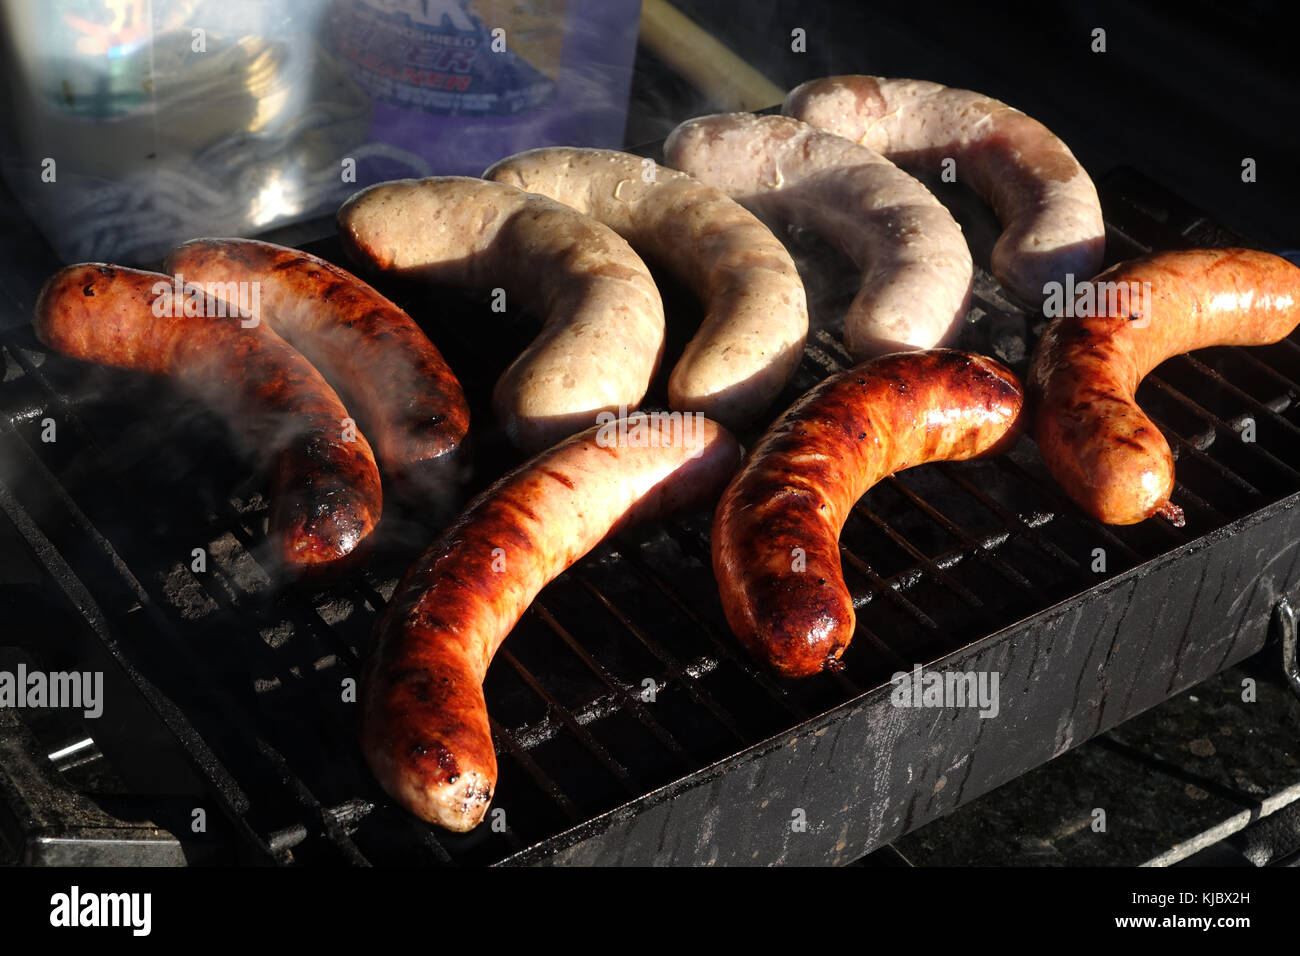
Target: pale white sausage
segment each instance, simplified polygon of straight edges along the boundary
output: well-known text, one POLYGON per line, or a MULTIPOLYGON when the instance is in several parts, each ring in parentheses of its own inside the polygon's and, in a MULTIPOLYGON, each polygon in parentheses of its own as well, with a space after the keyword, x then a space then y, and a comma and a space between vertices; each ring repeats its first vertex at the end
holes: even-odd
POLYGON ((693 118, 672 131, 665 145, 666 162, 723 191, 762 215, 780 218, 817 233, 839 248, 862 269, 862 285, 844 318, 844 343, 857 359, 896 351, 934 347, 954 336, 966 313, 974 270, 961 230, 948 212, 922 184, 873 151, 790 118, 739 113, 693 118))
POLYGON ((1099 199, 1090 177, 1063 142, 1039 122, 1000 101, 975 92, 924 81, 851 75, 812 80, 792 90, 784 102, 784 113, 872 148, 904 167, 940 174, 945 160, 952 160, 957 180, 970 184, 992 207, 1004 229, 992 252, 991 265, 995 277, 1016 297, 1035 306, 1043 300, 1045 283, 1064 282, 1067 273, 1084 280, 1099 272, 1104 254, 1105 230, 1099 199))
POLYGON ((802 356, 808 325, 807 297, 793 260, 780 242, 762 222, 721 191, 641 157, 612 150, 552 147, 527 151, 500 161, 486 171, 483 177, 551 197, 601 221, 624 237, 636 250, 675 273, 706 303, 707 315, 674 368, 668 383, 670 407, 700 412, 732 428, 744 426, 763 412, 790 378, 802 356))
POLYGON ((553 200, 506 185, 464 176, 384 182, 355 194, 339 209, 338 222, 345 249, 363 266, 395 275, 475 288, 500 288, 545 316, 541 333, 496 382, 493 408, 514 444, 529 451, 546 447, 596 422, 597 413, 638 407, 660 362, 664 340, 664 316, 660 294, 643 262, 614 230, 553 200))

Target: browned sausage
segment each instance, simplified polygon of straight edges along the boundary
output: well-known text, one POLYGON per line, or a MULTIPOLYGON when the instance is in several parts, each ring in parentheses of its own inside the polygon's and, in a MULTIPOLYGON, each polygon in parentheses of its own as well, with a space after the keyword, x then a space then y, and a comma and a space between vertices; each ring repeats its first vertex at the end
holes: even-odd
POLYGON ((383 788, 414 814, 453 830, 468 831, 482 820, 496 784, 496 762, 481 683, 493 655, 540 590, 617 527, 710 501, 739 462, 739 447, 727 431, 703 417, 674 413, 671 419, 629 416, 643 427, 621 434, 617 423, 590 428, 531 460, 479 495, 406 574, 376 629, 375 640, 363 672, 361 738, 364 754, 383 788))
POLYGON ((1281 340, 1300 323, 1300 270, 1285 259, 1263 252, 1241 249, 1209 249, 1160 253, 1116 264, 1091 282, 1091 306, 1082 301, 1073 304, 1075 315, 1057 318, 1044 333, 1032 362, 1028 383, 1036 404, 1035 433, 1042 457, 1055 478, 1080 507, 1099 520, 1111 524, 1133 524, 1158 513, 1181 525, 1183 512, 1169 501, 1175 477, 1172 453, 1160 430, 1140 409, 1133 398, 1142 379, 1161 362, 1185 351, 1217 345, 1263 345, 1281 340))
POLYGON ((765 433, 721 497, 712 529, 712 559, 724 611, 732 629, 749 652, 782 676, 798 677, 836 668, 855 631, 854 605, 840 567, 839 534, 855 502, 879 480, 897 471, 927 462, 964 459, 999 451, 1011 441, 1022 409, 1022 388, 1012 373, 990 358, 953 350, 936 349, 886 355, 831 377, 801 398, 765 433))
POLYGON ((434 490, 447 475, 446 464, 462 444, 469 426, 469 410, 461 386, 438 350, 404 311, 348 272, 320 258, 291 248, 249 239, 197 239, 175 248, 164 261, 166 271, 202 283, 257 282, 262 318, 299 351, 334 385, 360 414, 384 470, 400 484, 415 490, 434 490))
POLYGON ((382 489, 373 451, 363 435, 344 424, 349 415, 341 401, 310 363, 256 318, 214 317, 215 302, 202 303, 203 314, 193 314, 200 304, 198 296, 175 295, 171 276, 94 263, 68 266, 46 283, 36 306, 34 324, 37 337, 49 347, 77 359, 164 376, 190 392, 222 416, 231 429, 273 474, 270 532, 277 561, 290 573, 315 575, 345 566, 368 540, 382 513, 382 489))

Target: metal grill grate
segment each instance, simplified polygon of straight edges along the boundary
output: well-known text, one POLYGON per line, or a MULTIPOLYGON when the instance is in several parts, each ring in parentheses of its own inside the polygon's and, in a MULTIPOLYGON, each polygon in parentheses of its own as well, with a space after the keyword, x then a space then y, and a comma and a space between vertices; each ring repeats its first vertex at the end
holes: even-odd
MULTIPOLYGON (((355 677, 371 629, 400 573, 432 536, 430 517, 391 508, 379 552, 369 568, 336 588, 274 591, 258 560, 266 508, 259 489, 215 421, 154 382, 45 355, 21 321, 2 332, 6 369, 0 397, 0 483, 5 511, 73 603, 115 649, 191 758, 248 855, 289 863, 473 864, 545 857, 600 829, 591 820, 696 775, 706 780, 726 758, 773 741, 881 687, 891 673, 940 659, 1300 491, 1300 340, 1255 350, 1215 349, 1169 361, 1147 380, 1138 397, 1172 442, 1179 462, 1175 500, 1188 514, 1182 530, 1157 520, 1130 527, 1100 527, 1077 512, 1051 481, 1027 438, 1000 460, 931 466, 887 479, 858 504, 843 532, 844 567, 862 617, 843 672, 792 684, 772 678, 752 664, 728 632, 709 567, 706 512, 619 535, 548 588, 521 621, 489 672, 486 691, 501 763, 497 797, 505 825, 454 836, 423 825, 391 805, 370 778, 355 744, 354 705, 343 700, 343 679, 355 677), (191 549, 206 550, 207 571, 190 571, 191 549), (57 422, 57 442, 41 441, 42 420, 57 422), (1096 547, 1107 552, 1106 573, 1091 570, 1096 547), (1257 441, 1240 440, 1246 417, 1254 419, 1257 441)), ((426 290, 386 289, 422 322, 462 378, 482 424, 492 381, 529 336, 525 320, 487 328, 477 300, 435 300, 426 290)), ((1151 249, 1235 241, 1145 180, 1121 170, 1101 183, 1103 206, 1111 212, 1110 261, 1151 249)), ((1025 337, 1038 322, 1001 298, 988 275, 981 274, 963 347, 1000 354, 1023 374, 1025 337)), ((820 328, 783 404, 849 363, 833 332, 820 328)), ((479 487, 509 465, 509 453, 489 434, 477 448, 479 487)), ((666 280, 669 304, 682 313, 692 308, 666 280)))

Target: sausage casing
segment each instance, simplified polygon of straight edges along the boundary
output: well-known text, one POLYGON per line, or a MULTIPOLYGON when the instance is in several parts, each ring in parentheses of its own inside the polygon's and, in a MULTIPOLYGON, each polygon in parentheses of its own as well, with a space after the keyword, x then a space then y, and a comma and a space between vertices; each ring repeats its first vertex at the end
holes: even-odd
POLYGON ((1043 124, 1000 101, 973 91, 946 87, 932 82, 847 74, 809 81, 792 90, 784 102, 783 112, 874 149, 902 166, 941 175, 949 163, 958 181, 969 183, 992 207, 1004 230, 992 250, 991 267, 996 278, 1020 300, 1036 305, 1043 300, 1045 284, 1092 276, 1100 267, 1104 255, 1105 229, 1095 185, 1065 144, 1043 124))
POLYGON ((1276 255, 1245 249, 1201 249, 1159 253, 1116 264, 1090 282, 1092 305, 1074 304, 1074 315, 1057 318, 1042 335, 1031 365, 1028 383, 1035 406, 1035 435, 1042 457, 1055 478, 1083 511, 1108 524, 1133 524, 1159 513, 1181 525, 1182 511, 1170 502, 1175 480, 1173 455, 1164 436, 1134 401, 1142 379, 1161 362, 1186 351, 1217 345, 1262 345, 1280 341, 1300 323, 1300 269, 1276 255))
POLYGON ((960 228, 944 206, 917 180, 874 151, 788 117, 722 114, 689 120, 676 128, 665 141, 665 160, 758 212, 816 232, 845 253, 862 271, 861 286, 844 317, 844 345, 858 360, 903 349, 930 348, 955 336, 968 308, 973 272, 971 256, 960 228))
POLYGON ((618 527, 710 501, 738 464, 740 448, 726 430, 701 416, 674 413, 674 420, 635 415, 618 421, 642 423, 622 436, 617 422, 588 429, 520 466, 477 497, 404 576, 378 626, 362 680, 361 741, 365 756, 383 788, 414 814, 458 832, 474 828, 486 812, 496 781, 496 763, 482 683, 492 656, 541 589, 618 527))
POLYGON ((706 304, 706 317, 674 367, 668 383, 669 405, 675 409, 700 412, 730 428, 742 427, 764 412, 796 369, 803 352, 808 326, 807 302, 801 278, 786 248, 761 221, 721 191, 639 156, 611 150, 551 147, 531 150, 501 160, 486 171, 484 177, 551 197, 596 219, 618 232, 640 253, 674 271, 706 304))
POLYGON ((406 277, 473 288, 499 288, 518 301, 533 305, 545 316, 541 333, 499 378, 493 393, 493 409, 514 444, 533 452, 594 424, 597 414, 635 408, 643 399, 663 353, 665 328, 662 301, 650 273, 625 240, 609 228, 553 200, 506 185, 462 176, 385 182, 356 193, 338 211, 339 232, 349 256, 366 267, 406 277))
POLYGON ((349 414, 340 399, 310 363, 257 318, 214 317, 207 297, 173 293, 173 277, 93 262, 66 267, 47 281, 35 309, 34 328, 39 340, 57 351, 84 361, 147 372, 170 379, 220 414, 232 431, 272 474, 270 535, 279 565, 291 574, 314 576, 345 567, 360 553, 382 515, 382 488, 374 454, 364 435, 348 426, 349 414), (195 314, 199 298, 205 299, 202 314, 195 314))
POLYGON ((853 599, 844 580, 838 538, 855 502, 879 480, 899 470, 934 461, 961 460, 998 451, 1012 440, 1023 407, 1023 390, 1013 374, 990 358, 954 350, 937 349, 884 355, 829 378, 802 397, 764 434, 720 498, 712 529, 712 559, 723 608, 731 628, 749 652, 781 676, 800 677, 835 668, 853 636, 856 622, 853 599))
POLYGON ((413 490, 435 488, 448 477, 446 465, 456 456, 469 428, 469 410, 461 386, 439 351, 407 314, 367 284, 337 266, 299 250, 250 239, 197 239, 175 248, 164 261, 166 271, 202 283, 256 282, 262 317, 344 394, 361 416, 381 464, 390 477, 413 490))

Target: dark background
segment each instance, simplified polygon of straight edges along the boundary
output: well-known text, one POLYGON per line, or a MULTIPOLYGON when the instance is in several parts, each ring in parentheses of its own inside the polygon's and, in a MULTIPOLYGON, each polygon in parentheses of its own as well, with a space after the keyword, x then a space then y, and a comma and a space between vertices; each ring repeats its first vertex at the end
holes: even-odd
MULTIPOLYGON (((1300 171, 1300 61, 1286 11, 1295 5, 1248 0, 1240 2, 1014 4, 856 3, 819 0, 766 0, 762 3, 679 0, 676 5, 784 89, 826 73, 860 73, 924 79, 977 90, 1008 102, 1054 129, 1096 179, 1115 166, 1131 165, 1268 249, 1300 248, 1296 178, 1300 171), (1091 53, 1092 30, 1105 28, 1107 53, 1091 53), (790 52, 793 28, 806 30, 806 53, 790 52), (1242 159, 1255 158, 1257 182, 1242 183, 1242 159)), ((638 55, 627 133, 629 145, 662 139, 677 122, 717 108, 683 82, 670 75, 642 47, 638 55)))

